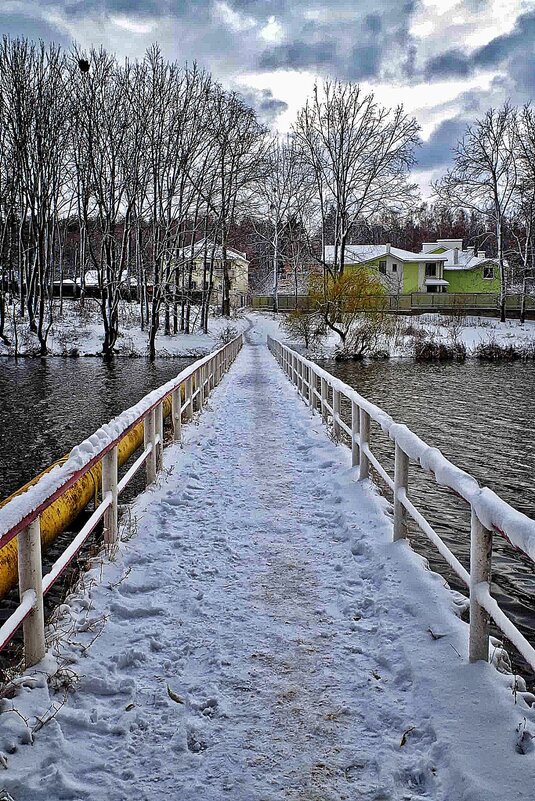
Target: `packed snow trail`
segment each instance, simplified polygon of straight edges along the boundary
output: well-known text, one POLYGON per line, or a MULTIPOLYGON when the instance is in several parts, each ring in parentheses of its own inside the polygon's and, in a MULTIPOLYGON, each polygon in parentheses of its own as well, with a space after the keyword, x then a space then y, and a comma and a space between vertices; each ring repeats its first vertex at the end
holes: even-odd
MULTIPOLYGON (((0 716, 8 768, 0 780, 16 801, 82 801, 220 801, 308 801, 442 799, 446 801, 533 799, 534 754, 516 748, 522 729, 534 730, 532 711, 521 702, 515 707, 506 679, 488 665, 466 663, 466 626, 455 615, 453 597, 404 542, 392 544, 387 506, 368 483, 358 484, 346 449, 331 443, 320 423, 302 403, 265 346, 265 338, 253 330, 232 369, 214 393, 196 424, 184 428, 184 447, 169 446, 163 478, 134 504, 131 532, 114 562, 93 568, 85 586, 62 611, 59 626, 71 635, 63 654, 81 680, 57 715, 35 734, 33 746, 24 745, 25 723, 17 714, 0 716)), ((12 703, 28 719, 41 693, 42 712, 62 695, 42 686, 22 689, 12 703)))

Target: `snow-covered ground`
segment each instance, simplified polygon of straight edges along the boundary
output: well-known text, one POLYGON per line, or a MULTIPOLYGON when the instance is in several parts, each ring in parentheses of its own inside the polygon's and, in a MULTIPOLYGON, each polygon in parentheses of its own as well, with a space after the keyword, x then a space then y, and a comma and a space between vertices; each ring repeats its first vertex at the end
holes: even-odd
POLYGON ((535 321, 530 320, 522 324, 517 320, 508 320, 503 323, 496 318, 467 316, 461 320, 442 315, 424 314, 414 317, 403 317, 408 326, 411 322, 430 336, 436 337, 437 341, 450 342, 455 338, 466 346, 469 355, 474 352, 478 345, 494 342, 501 346, 513 345, 519 348, 535 345, 535 321))
POLYGON ((3 701, 0 723, 1 784, 16 801, 109 801, 179 799, 183 801, 319 801, 366 800, 517 801, 533 799, 535 713, 514 690, 513 679, 485 663, 467 663, 467 626, 458 618, 459 600, 404 542, 392 543, 387 504, 368 483, 357 483, 347 449, 330 441, 320 423, 303 404, 265 347, 266 318, 255 315, 245 348, 208 403, 198 425, 185 425, 183 447, 169 446, 160 483, 135 501, 115 560, 96 564, 58 617, 56 629, 64 633, 54 657, 63 670, 47 685, 53 656, 20 683, 17 695, 3 701), (62 705, 64 685, 74 687, 62 705))
MULTIPOLYGON (((50 355, 69 355, 88 356, 101 355, 103 339, 103 326, 96 301, 89 297, 83 310, 78 301, 65 300, 63 314, 57 313, 49 336, 48 347, 50 355)), ((219 317, 209 317, 209 335, 197 330, 197 309, 191 314, 196 330, 191 335, 179 334, 168 336, 163 335, 163 314, 161 330, 156 339, 157 356, 162 357, 187 356, 201 356, 211 351, 219 344, 222 334, 228 338, 233 333, 238 334, 246 327, 247 323, 240 312, 230 319, 219 317)), ((135 356, 145 356, 148 352, 148 332, 140 330, 138 305, 122 301, 120 307, 120 334, 116 347, 118 355, 135 356)), ((30 355, 39 353, 38 337, 29 331, 27 320, 18 322, 19 355, 30 355)), ((14 355, 14 339, 13 320, 9 320, 4 334, 11 344, 7 345, 0 338, 0 356, 14 355)))
MULTIPOLYGON (((464 317, 460 319, 438 314, 424 314, 412 316, 401 315, 396 318, 388 318, 392 332, 387 336, 380 336, 375 352, 395 358, 414 357, 415 349, 414 332, 437 343, 452 344, 456 342, 465 344, 467 357, 475 356, 478 345, 494 343, 502 347, 512 345, 520 351, 531 352, 535 347, 535 321, 526 321, 523 325, 517 320, 508 320, 503 324, 497 318, 479 317, 464 317)), ((261 321, 262 327, 272 336, 287 342, 291 338, 286 335, 283 325, 284 314, 276 315, 270 312, 256 312, 249 315, 254 320, 261 321)), ((334 354, 340 346, 340 337, 334 332, 330 331, 312 349, 313 355, 328 357, 334 354)))

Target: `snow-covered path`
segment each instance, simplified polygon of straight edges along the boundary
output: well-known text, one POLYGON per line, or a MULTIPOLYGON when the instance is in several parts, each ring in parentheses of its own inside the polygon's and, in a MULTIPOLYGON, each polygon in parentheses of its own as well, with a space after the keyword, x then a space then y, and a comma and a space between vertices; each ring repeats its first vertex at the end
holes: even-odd
MULTIPOLYGON (((167 475, 134 504, 136 534, 123 545, 115 562, 91 571, 99 583, 75 597, 61 624, 77 626, 65 652, 81 681, 54 719, 36 733, 33 747, 21 745, 25 725, 17 715, 2 715, 2 750, 16 747, 0 780, 16 801, 68 799, 99 801, 213 801, 226 798, 236 801, 338 801, 342 799, 442 799, 449 801, 533 798, 534 753, 517 753, 518 724, 534 729, 532 711, 521 702, 515 707, 506 679, 489 666, 466 664, 466 626, 454 615, 452 596, 404 543, 393 544, 384 501, 367 485, 357 485, 347 450, 335 446, 299 399, 267 350, 262 333, 253 331, 229 374, 215 392, 197 426, 185 427, 185 446, 166 449, 167 475)), ((40 692, 43 707, 57 699, 47 688, 24 689, 15 703, 27 716, 40 692)))

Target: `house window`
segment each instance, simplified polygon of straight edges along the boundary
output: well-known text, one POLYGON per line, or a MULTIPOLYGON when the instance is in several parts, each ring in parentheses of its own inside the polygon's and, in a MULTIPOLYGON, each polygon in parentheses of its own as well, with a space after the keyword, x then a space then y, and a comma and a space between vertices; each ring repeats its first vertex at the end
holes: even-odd
POLYGON ((491 280, 494 279, 494 268, 492 267, 483 267, 483 279, 491 280))
POLYGON ((392 271, 393 273, 397 273, 398 269, 398 266, 395 262, 392 266, 392 271))
POLYGON ((385 261, 380 261, 379 264, 379 273, 386 275, 387 269, 387 262, 385 261))
POLYGON ((437 277, 437 265, 434 263, 426 263, 425 266, 425 277, 437 277))

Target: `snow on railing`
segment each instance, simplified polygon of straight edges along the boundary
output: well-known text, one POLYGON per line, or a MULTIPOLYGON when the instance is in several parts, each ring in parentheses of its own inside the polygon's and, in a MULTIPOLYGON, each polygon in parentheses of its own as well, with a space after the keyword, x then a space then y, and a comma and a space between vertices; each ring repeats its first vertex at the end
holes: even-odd
POLYGON ((335 439, 340 440, 342 430, 348 435, 351 445, 353 467, 358 465, 360 479, 368 479, 371 464, 394 494, 393 541, 406 538, 408 517, 412 518, 469 590, 470 612, 469 659, 473 661, 489 659, 489 616, 535 670, 535 650, 498 605, 490 593, 492 542, 493 532, 500 534, 515 548, 535 561, 535 521, 513 508, 487 487, 481 487, 475 478, 452 463, 436 448, 429 446, 406 426, 395 422, 393 418, 349 386, 281 342, 268 337, 268 347, 301 395, 314 411, 319 411, 325 424, 331 419, 335 439), (437 484, 449 488, 468 503, 471 509, 470 574, 408 497, 409 462, 415 463, 433 476, 437 484), (373 453, 370 444, 370 420, 374 420, 395 444, 394 478, 390 476, 373 453), (341 400, 343 396, 351 403, 351 426, 341 417, 341 400), (332 392, 332 406, 329 402, 329 387, 332 392))
POLYGON ((163 462, 164 432, 164 401, 171 396, 171 418, 174 442, 180 442, 182 418, 191 419, 194 411, 202 408, 206 398, 232 364, 243 344, 243 336, 239 335, 230 342, 184 369, 173 379, 147 395, 138 403, 115 418, 73 449, 64 463, 43 474, 35 484, 0 508, 0 549, 17 537, 20 604, 0 628, 0 651, 23 623, 25 665, 30 666, 41 660, 45 653, 43 597, 72 561, 102 519, 104 527, 104 542, 111 546, 118 540, 118 497, 141 467, 145 465, 147 485, 154 482, 163 462), (102 462, 102 500, 80 531, 54 564, 46 576, 42 575, 40 518, 42 513, 99 462, 102 462), (144 421, 144 440, 142 453, 119 481, 118 476, 118 446, 122 440, 140 421, 144 421))

